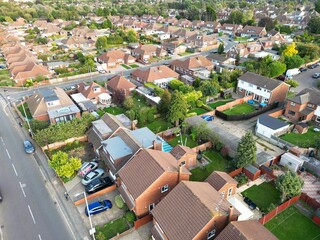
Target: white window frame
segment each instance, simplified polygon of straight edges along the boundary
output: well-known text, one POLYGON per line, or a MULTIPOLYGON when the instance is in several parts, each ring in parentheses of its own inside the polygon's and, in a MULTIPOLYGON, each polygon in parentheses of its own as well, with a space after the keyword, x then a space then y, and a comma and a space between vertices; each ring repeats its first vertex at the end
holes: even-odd
POLYGON ((167 184, 161 187, 161 193, 167 192, 169 189, 169 185, 167 184))
POLYGON ((291 106, 295 106, 295 103, 291 101, 290 104, 291 106))
POLYGON ((233 188, 231 187, 228 189, 227 196, 228 197, 232 196, 232 192, 233 188))

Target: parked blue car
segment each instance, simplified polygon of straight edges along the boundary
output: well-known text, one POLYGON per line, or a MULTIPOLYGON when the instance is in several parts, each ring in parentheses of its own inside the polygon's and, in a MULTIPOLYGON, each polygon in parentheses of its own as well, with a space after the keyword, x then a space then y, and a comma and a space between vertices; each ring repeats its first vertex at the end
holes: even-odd
POLYGON ((209 115, 205 115, 201 116, 201 118, 207 121, 211 121, 215 118, 213 116, 209 115))
POLYGON ((34 146, 33 145, 29 140, 25 140, 24 143, 23 142, 25 152, 29 154, 33 153, 35 150, 34 146))
POLYGON ((103 201, 99 201, 89 204, 88 206, 89 210, 89 214, 86 206, 85 211, 85 213, 88 217, 90 212, 90 215, 98 214, 99 213, 107 210, 112 208, 112 204, 110 200, 101 200, 103 201))

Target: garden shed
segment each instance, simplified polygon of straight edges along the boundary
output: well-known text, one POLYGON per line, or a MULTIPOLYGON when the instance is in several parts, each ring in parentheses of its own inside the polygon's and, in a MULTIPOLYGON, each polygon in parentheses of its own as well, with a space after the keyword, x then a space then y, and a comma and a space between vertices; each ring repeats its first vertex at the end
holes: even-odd
POLYGON ((258 118, 255 131, 256 131, 256 133, 268 138, 271 138, 271 135, 273 135, 277 133, 285 131, 289 126, 289 124, 283 121, 276 118, 274 118, 266 114, 263 114, 258 118))
POLYGON ((243 171, 250 180, 253 181, 257 179, 260 175, 260 173, 261 171, 257 168, 250 164, 251 165, 247 165, 244 169, 243 171))
POLYGON ((280 165, 284 166, 291 170, 291 171, 296 172, 301 168, 304 162, 304 160, 299 157, 296 156, 291 153, 286 153, 281 156, 280 165))

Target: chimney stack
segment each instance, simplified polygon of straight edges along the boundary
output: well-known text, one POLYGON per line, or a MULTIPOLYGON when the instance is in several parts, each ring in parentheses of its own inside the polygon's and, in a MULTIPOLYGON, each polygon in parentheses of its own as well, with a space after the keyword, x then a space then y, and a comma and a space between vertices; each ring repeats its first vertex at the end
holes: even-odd
POLYGON ((180 163, 178 166, 178 172, 179 170, 178 175, 178 183, 182 181, 181 176, 182 178, 182 169, 183 165, 180 163))
POLYGON ((229 206, 229 210, 228 223, 230 223, 232 219, 234 209, 233 206, 229 206))

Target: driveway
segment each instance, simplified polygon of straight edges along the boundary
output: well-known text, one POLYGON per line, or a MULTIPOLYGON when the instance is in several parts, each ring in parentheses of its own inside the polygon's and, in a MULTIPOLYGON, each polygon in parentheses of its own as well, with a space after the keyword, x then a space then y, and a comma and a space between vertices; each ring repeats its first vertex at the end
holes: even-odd
POLYGON ((298 75, 297 75, 292 78, 298 81, 300 85, 296 88, 293 90, 298 93, 299 92, 305 88, 313 88, 317 89, 317 87, 316 85, 318 80, 320 80, 320 79, 316 79, 312 78, 312 75, 315 73, 320 73, 320 66, 317 67, 313 69, 308 69, 307 71, 303 72, 298 75))

